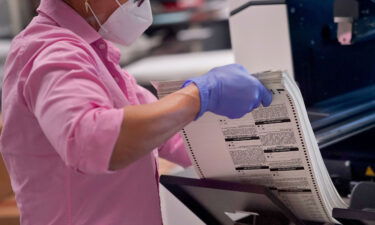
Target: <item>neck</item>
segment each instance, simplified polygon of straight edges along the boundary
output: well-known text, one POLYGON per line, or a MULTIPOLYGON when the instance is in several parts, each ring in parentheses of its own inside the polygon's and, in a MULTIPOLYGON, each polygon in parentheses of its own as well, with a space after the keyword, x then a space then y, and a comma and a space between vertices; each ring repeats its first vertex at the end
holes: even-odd
POLYGON ((98 23, 95 19, 90 10, 86 10, 85 1, 79 0, 81 1, 71 0, 62 0, 67 4, 73 9, 86 20, 88 24, 98 31, 100 29, 100 25, 98 23))

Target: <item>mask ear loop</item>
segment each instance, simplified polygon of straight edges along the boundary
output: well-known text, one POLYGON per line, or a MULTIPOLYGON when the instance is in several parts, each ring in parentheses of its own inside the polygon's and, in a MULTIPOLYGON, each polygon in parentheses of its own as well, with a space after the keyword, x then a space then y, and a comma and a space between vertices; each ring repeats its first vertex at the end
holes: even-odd
POLYGON ((123 5, 118 1, 120 0, 115 0, 117 4, 121 7, 123 5))
POLYGON ((102 30, 103 28, 104 32, 108 32, 102 25, 99 19, 96 15, 88 1, 90 0, 85 0, 85 4, 86 12, 90 11, 94 17, 96 21, 99 25, 101 28, 102 30))

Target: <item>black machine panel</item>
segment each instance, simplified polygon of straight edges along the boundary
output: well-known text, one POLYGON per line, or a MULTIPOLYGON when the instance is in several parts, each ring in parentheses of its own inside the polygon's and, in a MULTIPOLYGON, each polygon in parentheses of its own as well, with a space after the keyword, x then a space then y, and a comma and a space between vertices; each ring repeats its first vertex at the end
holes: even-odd
POLYGON ((287 0, 293 58, 294 63, 295 77, 300 86, 305 102, 309 106, 326 99, 341 95, 354 90, 375 84, 375 37, 367 34, 375 31, 375 1, 369 0, 365 0, 359 1, 359 17, 354 24, 354 44, 347 46, 341 45, 337 40, 337 24, 334 23, 334 0, 287 0))
POLYGON ((323 156, 328 167, 336 168, 338 164, 349 165, 350 176, 346 177, 339 175, 335 177, 336 171, 329 171, 336 186, 342 195, 350 193, 350 182, 354 181, 373 180, 375 176, 372 171, 375 167, 375 149, 372 139, 375 133, 375 0, 286 0, 288 12, 290 32, 295 78, 299 86, 311 117, 310 119, 323 156), (337 4, 353 4, 358 4, 358 17, 353 20, 352 45, 341 45, 337 39, 338 26, 335 22, 335 9, 337 14, 337 4))

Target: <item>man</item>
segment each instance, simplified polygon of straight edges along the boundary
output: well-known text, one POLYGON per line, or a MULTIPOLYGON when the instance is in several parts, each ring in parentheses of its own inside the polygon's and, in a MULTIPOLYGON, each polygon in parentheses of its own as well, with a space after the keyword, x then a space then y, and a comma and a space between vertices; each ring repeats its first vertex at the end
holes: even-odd
POLYGON ((270 104, 272 96, 266 88, 240 65, 230 65, 214 69, 205 75, 187 81, 182 89, 158 101, 148 91, 137 85, 133 77, 119 67, 119 52, 108 40, 127 45, 131 44, 152 22, 151 10, 149 1, 103 0, 42 0, 37 16, 24 31, 14 39, 6 64, 3 91, 3 112, 4 126, 1 138, 1 151, 12 181, 12 185, 21 214, 21 225, 47 224, 52 225, 107 225, 114 224, 149 225, 162 223, 158 191, 158 178, 156 158, 158 154, 183 166, 190 165, 180 137, 176 132, 208 111, 232 118, 238 118, 262 104, 266 106, 270 104))

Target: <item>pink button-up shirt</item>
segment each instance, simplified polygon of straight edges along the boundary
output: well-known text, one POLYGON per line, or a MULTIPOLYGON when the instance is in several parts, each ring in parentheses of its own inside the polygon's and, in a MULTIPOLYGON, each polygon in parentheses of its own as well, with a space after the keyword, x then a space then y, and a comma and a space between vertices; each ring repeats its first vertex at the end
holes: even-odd
POLYGON ((42 0, 37 16, 24 31, 14 39, 5 67, 5 75, 3 87, 3 114, 4 126, 1 138, 1 152, 10 175, 18 206, 21 213, 21 225, 146 225, 161 224, 156 157, 158 153, 163 157, 187 167, 190 163, 179 135, 175 136, 161 147, 122 170, 115 172, 108 171, 109 162, 123 119, 123 107, 154 102, 155 97, 137 84, 134 78, 121 69, 119 65, 120 53, 112 44, 106 41, 82 18, 72 9, 60 0, 42 0))

